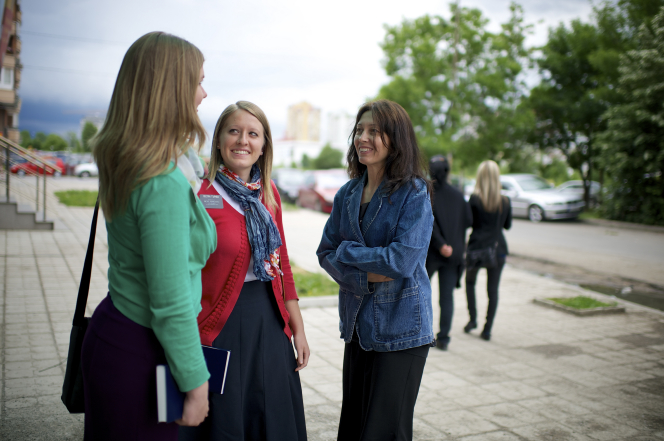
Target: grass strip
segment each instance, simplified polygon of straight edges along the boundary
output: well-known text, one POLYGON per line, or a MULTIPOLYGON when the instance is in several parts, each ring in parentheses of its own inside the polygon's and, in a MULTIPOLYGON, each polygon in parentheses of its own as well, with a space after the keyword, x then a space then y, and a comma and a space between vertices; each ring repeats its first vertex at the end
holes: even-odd
POLYGON ((98 192, 89 190, 67 190, 63 191, 58 191, 54 193, 61 203, 67 206, 86 207, 94 207, 97 199, 98 192))
POLYGON ((547 299, 562 305, 577 309, 585 309, 616 306, 618 302, 605 303, 586 296, 579 296, 571 298, 551 298, 547 299))
POLYGON ((339 287, 337 283, 331 280, 326 275, 309 272, 294 265, 291 260, 291 265, 295 283, 296 290, 299 297, 312 297, 319 296, 338 295, 339 287))

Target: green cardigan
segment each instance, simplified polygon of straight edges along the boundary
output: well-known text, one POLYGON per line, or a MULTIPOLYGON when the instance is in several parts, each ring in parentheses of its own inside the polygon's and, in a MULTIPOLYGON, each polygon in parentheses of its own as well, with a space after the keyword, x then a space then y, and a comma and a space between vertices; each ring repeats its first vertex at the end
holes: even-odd
POLYGON ((151 179, 144 185, 132 192, 125 213, 106 223, 108 235, 109 289, 114 306, 127 317, 138 324, 152 329, 164 349, 169 366, 181 391, 189 391, 203 384, 209 377, 202 351, 196 318, 201 310, 201 271, 211 253, 215 250, 217 242, 215 225, 182 173, 171 164, 169 171, 151 179))

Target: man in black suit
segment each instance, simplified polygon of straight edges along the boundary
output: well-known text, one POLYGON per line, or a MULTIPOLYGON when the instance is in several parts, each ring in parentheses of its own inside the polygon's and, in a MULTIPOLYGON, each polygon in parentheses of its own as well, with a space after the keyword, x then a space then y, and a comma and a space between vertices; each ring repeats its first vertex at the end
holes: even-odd
POLYGON ((436 344, 438 349, 447 350, 450 339, 449 334, 451 326, 454 308, 453 293, 455 287, 459 287, 464 268, 465 238, 467 228, 472 227, 472 213, 469 205, 465 200, 462 193, 447 182, 447 177, 450 169, 449 164, 444 156, 434 156, 429 163, 431 177, 434 185, 433 200, 434 225, 426 262, 426 269, 430 279, 437 270, 439 278, 439 303, 441 308, 440 321, 440 331, 437 335, 436 344))

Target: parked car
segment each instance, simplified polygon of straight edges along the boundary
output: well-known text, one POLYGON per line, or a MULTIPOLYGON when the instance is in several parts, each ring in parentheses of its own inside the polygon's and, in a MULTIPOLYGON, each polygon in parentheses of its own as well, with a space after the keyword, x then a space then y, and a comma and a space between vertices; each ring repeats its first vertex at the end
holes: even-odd
POLYGON ((503 194, 510 197, 513 217, 525 217, 534 222, 539 222, 543 220, 564 219, 577 218, 582 211, 584 206, 583 195, 560 192, 552 187, 547 181, 540 177, 532 174, 507 174, 500 177, 503 194))
POLYGON ((85 163, 79 164, 74 167, 74 175, 79 177, 83 177, 98 176, 98 168, 95 162, 85 163))
POLYGON ((349 179, 345 169, 331 169, 329 170, 319 170, 307 172, 304 181, 304 185, 300 188, 297 203, 301 207, 309 208, 331 214, 334 198, 337 192, 349 179))
MULTIPOLYGON (((571 180, 573 181, 568 181, 556 187, 559 192, 569 194, 574 194, 579 195, 582 199, 584 195, 583 181, 579 180, 571 180)), ((599 200, 599 195, 601 188, 600 183, 595 181, 590 181, 590 195, 589 193, 591 207, 597 204, 599 200)))
MULTIPOLYGON (((26 161, 18 164, 13 165, 10 169, 11 173, 17 174, 19 176, 24 176, 27 174, 33 175, 44 174, 44 169, 31 162, 26 161)), ((63 161, 56 157, 48 156, 50 157, 42 157, 43 160, 53 164, 62 170, 66 169, 63 161)), ((61 176, 62 172, 46 166, 46 175, 51 175, 57 177, 61 176)))
POLYGON ((304 181, 306 176, 306 172, 302 170, 290 168, 279 168, 273 170, 272 178, 276 185, 282 200, 291 203, 296 203, 300 188, 304 185, 304 181))

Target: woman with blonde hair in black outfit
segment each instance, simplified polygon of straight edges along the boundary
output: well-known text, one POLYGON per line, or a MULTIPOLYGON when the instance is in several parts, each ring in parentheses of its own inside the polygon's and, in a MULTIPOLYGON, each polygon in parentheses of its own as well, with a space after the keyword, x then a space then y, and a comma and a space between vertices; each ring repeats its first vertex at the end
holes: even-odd
MULTIPOLYGON (((512 217, 510 201, 508 197, 501 195, 500 172, 497 164, 493 161, 488 160, 481 163, 477 173, 475 190, 469 201, 471 207, 473 223, 467 249, 467 253, 494 247, 496 256, 495 264, 483 266, 487 269, 487 288, 489 300, 485 326, 481 334, 481 338, 488 341, 491 337, 491 330, 493 325, 498 303, 498 286, 508 250, 506 241, 502 230, 511 228, 512 217)), ((477 327, 477 315, 475 297, 475 286, 478 272, 482 266, 473 266, 469 258, 466 273, 466 291, 470 321, 464 328, 464 332, 468 333, 477 327)))

